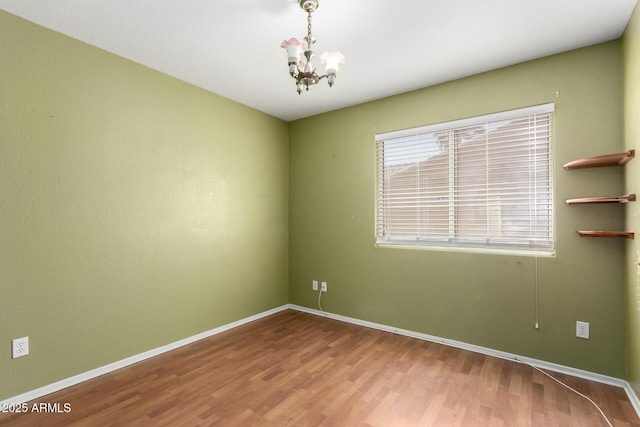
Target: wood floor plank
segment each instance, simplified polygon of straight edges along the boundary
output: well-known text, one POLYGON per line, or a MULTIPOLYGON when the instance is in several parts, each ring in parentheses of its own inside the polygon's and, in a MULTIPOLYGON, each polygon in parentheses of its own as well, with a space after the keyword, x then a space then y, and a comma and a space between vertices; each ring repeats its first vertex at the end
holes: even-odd
MULTIPOLYGON (((605 426, 605 421, 592 404, 529 366, 515 362, 289 310, 200 341, 44 397, 28 404, 49 403, 71 404, 70 413, 0 414, 0 426, 122 426, 139 425, 162 426, 398 426, 605 426)), ((597 402, 615 426, 640 427, 640 421, 623 389, 555 373, 551 374, 597 402)))

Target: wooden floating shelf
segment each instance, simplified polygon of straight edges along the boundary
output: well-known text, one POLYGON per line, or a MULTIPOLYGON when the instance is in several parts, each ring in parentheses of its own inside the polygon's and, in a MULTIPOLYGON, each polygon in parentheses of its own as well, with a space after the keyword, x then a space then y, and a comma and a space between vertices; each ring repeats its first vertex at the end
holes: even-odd
POLYGON ((636 201, 636 194, 628 194, 623 196, 611 197, 594 197, 576 198, 566 199, 565 202, 567 205, 580 204, 605 203, 624 203, 636 201))
POLYGON ((634 232, 621 232, 599 231, 586 231, 578 230, 577 233, 582 237, 596 237, 617 238, 621 238, 634 239, 634 232))
POLYGON ((592 157, 576 160, 565 164, 564 169, 573 169, 597 167, 616 166, 620 166, 625 164, 635 157, 635 150, 631 150, 621 153, 611 154, 592 157))

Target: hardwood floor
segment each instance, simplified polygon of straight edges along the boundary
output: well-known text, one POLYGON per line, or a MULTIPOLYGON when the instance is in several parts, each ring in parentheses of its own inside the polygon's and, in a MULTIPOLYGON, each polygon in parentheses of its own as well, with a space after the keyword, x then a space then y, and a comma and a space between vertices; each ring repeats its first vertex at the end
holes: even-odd
MULTIPOLYGON (((175 426, 585 426, 607 426, 606 422, 591 403, 526 365, 424 341, 344 323, 300 312, 288 310, 66 389, 29 403, 27 408, 44 403, 59 413, 0 414, 0 426, 128 426, 132 425, 175 426)), ((598 403, 614 426, 640 426, 640 422, 623 389, 558 374, 552 374, 598 403)))

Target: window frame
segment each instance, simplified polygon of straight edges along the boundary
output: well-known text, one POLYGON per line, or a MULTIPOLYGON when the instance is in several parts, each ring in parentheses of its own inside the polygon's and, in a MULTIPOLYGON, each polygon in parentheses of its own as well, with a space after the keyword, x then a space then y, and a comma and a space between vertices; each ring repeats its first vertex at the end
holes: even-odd
MULTIPOLYGON (((554 123, 555 103, 549 103, 533 106, 412 128, 382 133, 375 135, 375 230, 376 246, 383 247, 424 248, 430 249, 493 252, 508 254, 522 254, 551 256, 555 255, 555 214, 553 165, 554 123), (382 191, 385 168, 384 160, 381 160, 385 141, 419 135, 426 136, 439 132, 454 132, 462 128, 482 125, 487 126, 495 122, 538 116, 548 114, 548 136, 546 144, 547 151, 545 159, 548 165, 546 172, 548 176, 548 192, 544 193, 547 197, 543 215, 546 228, 542 234, 549 236, 539 242, 534 238, 528 242, 523 238, 514 239, 511 243, 504 239, 498 238, 501 242, 491 240, 493 236, 489 236, 485 242, 478 238, 467 239, 454 236, 440 237, 415 235, 401 237, 397 236, 389 237, 384 235, 384 220, 381 213, 384 207, 382 191)), ((459 232, 460 224, 452 225, 451 202, 449 208, 449 229, 453 228, 459 232)), ((449 175, 456 173, 451 163, 458 162, 457 158, 449 158, 449 175)), ((450 180, 448 186, 450 195, 457 187, 457 183, 450 180)), ((536 201, 532 203, 530 198, 529 209, 541 209, 536 201)), ((538 143, 530 138, 527 146, 537 148, 538 143)), ((527 129, 532 129, 531 124, 527 129)), ((457 198, 455 203, 460 203, 457 198)))

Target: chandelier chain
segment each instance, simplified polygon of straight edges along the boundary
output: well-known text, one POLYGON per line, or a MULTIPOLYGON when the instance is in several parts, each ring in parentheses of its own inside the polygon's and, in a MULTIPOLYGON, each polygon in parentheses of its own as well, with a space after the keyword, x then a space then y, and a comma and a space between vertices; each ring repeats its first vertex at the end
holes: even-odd
POLYGON ((312 43, 313 43, 312 32, 312 17, 311 10, 308 10, 308 15, 307 19, 308 25, 308 39, 307 41, 308 45, 309 50, 312 43))

